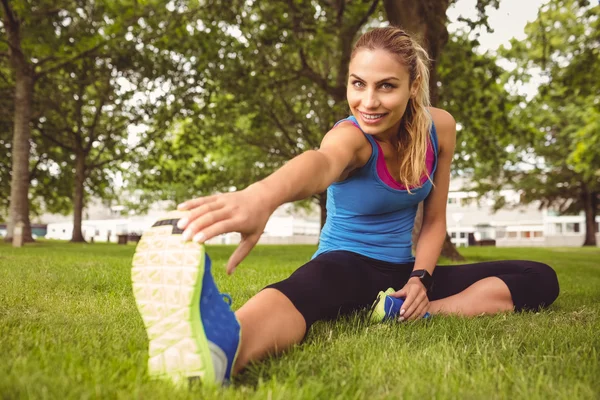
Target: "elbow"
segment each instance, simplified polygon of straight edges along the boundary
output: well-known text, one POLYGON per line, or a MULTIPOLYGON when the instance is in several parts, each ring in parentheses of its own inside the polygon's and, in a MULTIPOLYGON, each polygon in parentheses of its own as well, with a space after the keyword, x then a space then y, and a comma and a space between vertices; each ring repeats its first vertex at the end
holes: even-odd
POLYGON ((434 232, 445 237, 447 230, 447 225, 445 215, 438 216, 429 218, 425 218, 423 222, 421 232, 429 231, 434 232))

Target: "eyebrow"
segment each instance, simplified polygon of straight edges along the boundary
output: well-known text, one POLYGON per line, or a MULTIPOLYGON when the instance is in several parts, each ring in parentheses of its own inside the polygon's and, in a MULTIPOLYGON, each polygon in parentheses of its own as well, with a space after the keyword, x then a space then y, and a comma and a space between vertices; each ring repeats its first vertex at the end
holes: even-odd
MULTIPOLYGON (((394 80, 400 80, 399 78, 395 77, 391 76, 393 77, 388 77, 384 79, 380 80, 377 82, 376 83, 378 84, 385 81, 394 80)), ((365 80, 354 74, 350 74, 350 76, 352 76, 362 81, 366 81, 365 80)))

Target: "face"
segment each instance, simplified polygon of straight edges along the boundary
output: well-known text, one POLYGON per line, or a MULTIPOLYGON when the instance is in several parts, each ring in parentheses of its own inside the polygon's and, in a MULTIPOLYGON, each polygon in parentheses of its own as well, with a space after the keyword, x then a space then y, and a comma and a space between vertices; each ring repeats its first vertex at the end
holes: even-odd
POLYGON ((416 81, 410 87, 409 71, 394 55, 387 51, 379 49, 375 50, 362 49, 356 53, 349 66, 349 78, 347 88, 347 95, 348 103, 352 113, 365 133, 385 137, 391 137, 395 135, 398 129, 401 119, 405 112, 410 97, 416 93, 416 81))

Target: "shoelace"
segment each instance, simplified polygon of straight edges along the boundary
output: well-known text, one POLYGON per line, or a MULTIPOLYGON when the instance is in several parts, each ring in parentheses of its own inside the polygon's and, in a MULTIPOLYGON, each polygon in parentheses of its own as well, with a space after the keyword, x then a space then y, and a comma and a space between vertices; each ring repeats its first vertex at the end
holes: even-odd
POLYGON ((221 297, 222 296, 224 301, 230 306, 232 305, 232 299, 231 295, 230 295, 226 293, 221 293, 221 297))

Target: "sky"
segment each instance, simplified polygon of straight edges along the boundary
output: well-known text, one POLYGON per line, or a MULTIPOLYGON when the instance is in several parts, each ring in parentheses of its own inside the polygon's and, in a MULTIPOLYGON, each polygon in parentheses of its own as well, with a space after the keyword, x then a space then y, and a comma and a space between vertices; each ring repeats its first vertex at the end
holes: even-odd
MULTIPOLYGON (((500 0, 500 8, 489 7, 487 14, 489 18, 488 23, 495 32, 489 33, 483 28, 479 38, 481 51, 495 51, 502 45, 508 45, 510 40, 514 37, 518 39, 525 39, 524 29, 526 24, 536 19, 539 7, 547 0, 500 0)), ((475 6, 477 0, 459 0, 447 13, 450 23, 448 27, 449 31, 453 32, 465 25, 456 21, 459 16, 475 18, 477 14, 475 6)), ((538 70, 530 70, 530 81, 515 87, 507 87, 507 90, 512 91, 525 95, 528 100, 534 97, 540 84, 544 82, 544 78, 538 70)), ((510 63, 500 60, 498 64, 505 68, 510 68, 510 63)))
MULTIPOLYGON (((527 22, 532 21, 536 19, 538 9, 546 1, 542 0, 500 0, 500 6, 498 10, 490 6, 488 13, 490 27, 494 29, 494 33, 488 33, 483 31, 479 39, 481 44, 482 50, 495 50, 501 45, 506 45, 513 36, 519 39, 525 38, 524 29, 527 22)), ((476 17, 476 0, 459 0, 453 7, 449 9, 447 14, 451 23, 448 27, 451 32, 455 31, 462 25, 454 21, 460 16, 474 18, 476 17)))

